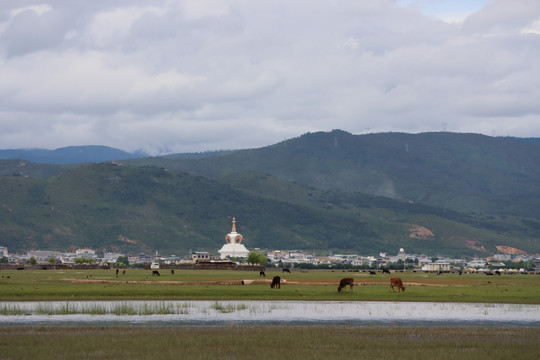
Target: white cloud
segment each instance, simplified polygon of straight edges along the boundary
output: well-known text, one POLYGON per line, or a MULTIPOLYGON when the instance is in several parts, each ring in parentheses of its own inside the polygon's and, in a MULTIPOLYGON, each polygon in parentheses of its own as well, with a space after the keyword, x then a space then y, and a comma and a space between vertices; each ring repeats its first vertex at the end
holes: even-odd
POLYGON ((253 0, 207 1, 97 1, 78 3, 66 0, 48 3, 37 1, 12 7, 0 4, 0 143, 3 148, 36 147, 54 148, 67 145, 104 144, 130 150, 142 148, 155 153, 265 146, 306 132, 339 128, 355 133, 370 131, 438 131, 444 122, 448 130, 519 136, 540 136, 539 79, 540 37, 537 32, 540 7, 533 0, 493 1, 466 11, 467 15, 462 24, 443 22, 445 8, 435 16, 419 6, 396 1, 300 0, 294 2, 253 0))

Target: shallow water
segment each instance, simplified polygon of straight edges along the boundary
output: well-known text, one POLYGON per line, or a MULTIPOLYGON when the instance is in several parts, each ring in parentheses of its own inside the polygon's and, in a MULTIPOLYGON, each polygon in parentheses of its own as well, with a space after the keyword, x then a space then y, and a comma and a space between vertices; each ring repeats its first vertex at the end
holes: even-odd
POLYGON ((155 325, 232 324, 333 324, 427 326, 528 326, 540 327, 540 305, 504 304, 404 302, 375 302, 353 301, 341 302, 321 301, 134 301, 71 301, 67 302, 0 302, 0 317, 0 326, 27 325, 102 325, 124 324, 155 325), (15 310, 26 315, 13 315, 15 310))

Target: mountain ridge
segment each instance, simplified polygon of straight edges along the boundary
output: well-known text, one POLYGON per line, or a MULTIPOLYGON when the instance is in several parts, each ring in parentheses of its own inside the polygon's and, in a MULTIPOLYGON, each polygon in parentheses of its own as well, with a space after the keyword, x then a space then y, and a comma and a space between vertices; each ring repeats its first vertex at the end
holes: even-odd
POLYGON ((540 253, 540 192, 539 145, 534 142, 489 137, 475 134, 438 133, 412 134, 394 133, 355 135, 339 130, 328 132, 310 133, 263 148, 210 153, 204 156, 186 158, 182 156, 141 158, 94 164, 48 165, 12 160, 0 160, 0 216, 0 239, 12 249, 90 246, 100 249, 121 249, 125 251, 170 251, 176 253, 194 249, 216 252, 223 244, 223 236, 230 228, 230 218, 236 217, 248 247, 314 250, 321 252, 357 252, 365 254, 393 252, 402 247, 412 252, 422 252, 437 255, 476 255, 496 253, 499 245, 540 253), (382 185, 389 188, 384 191, 378 190, 382 185))

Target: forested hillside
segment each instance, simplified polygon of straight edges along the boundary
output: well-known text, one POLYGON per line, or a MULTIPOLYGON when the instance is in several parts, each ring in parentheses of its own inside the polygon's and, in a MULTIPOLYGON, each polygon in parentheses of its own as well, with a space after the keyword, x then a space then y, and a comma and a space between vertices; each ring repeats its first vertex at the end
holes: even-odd
POLYGON ((400 133, 387 133, 363 135, 353 135, 343 131, 336 130, 331 132, 310 133, 264 148, 237 151, 232 153, 205 159, 192 160, 155 158, 130 160, 130 164, 153 164, 215 178, 245 171, 266 174, 320 189, 362 193, 415 201, 464 213, 482 213, 540 218, 540 144, 533 141, 521 141, 514 138, 491 137, 477 134, 437 133, 408 134, 400 133))
POLYGON ((259 149, 207 153, 202 156, 173 155, 166 157, 127 160, 119 162, 71 166, 48 165, 5 159, 0 165, 0 244, 15 252, 33 249, 72 249, 86 246, 104 250, 138 251, 183 254, 190 250, 206 250, 216 253, 230 229, 232 216, 237 218, 238 231, 245 235, 247 248, 303 249, 321 253, 352 252, 376 255, 380 251, 394 253, 403 246, 410 252, 458 256, 496 253, 496 245, 511 246, 532 253, 540 253, 540 185, 539 144, 534 141, 450 133, 353 135, 339 130, 328 133, 313 133, 259 149))
POLYGON ((237 218, 238 231, 245 235, 247 248, 302 249, 319 252, 357 252, 376 255, 379 251, 395 252, 402 246, 410 251, 454 255, 468 255, 495 252, 495 245, 506 245, 538 252, 537 243, 530 243, 530 236, 534 237, 540 224, 531 218, 528 223, 515 219, 466 215, 412 202, 354 193, 323 191, 288 182, 266 175, 242 173, 219 182, 205 178, 155 167, 133 167, 108 164, 82 166, 46 180, 11 176, 0 177, 1 200, 0 235, 1 243, 12 251, 31 249, 73 249, 86 246, 103 250, 140 251, 182 254, 192 250, 205 250, 216 252, 224 244, 224 237, 230 230, 232 216, 237 218))

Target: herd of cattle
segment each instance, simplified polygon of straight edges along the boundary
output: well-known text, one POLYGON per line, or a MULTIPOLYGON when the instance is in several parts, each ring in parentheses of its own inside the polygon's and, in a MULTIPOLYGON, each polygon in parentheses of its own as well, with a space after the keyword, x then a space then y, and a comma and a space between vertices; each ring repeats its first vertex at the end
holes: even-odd
MULTIPOLYGON (((390 277, 390 283, 389 292, 391 289, 394 293, 395 291, 394 287, 398 287, 398 292, 405 291, 405 287, 401 278, 397 277, 390 277)), ((354 278, 344 278, 340 280, 338 287, 338 292, 340 292, 348 286, 351 293, 353 290, 354 282, 354 278)), ((281 280, 280 276, 274 276, 270 285, 271 288, 275 288, 280 289, 281 280)))
MULTIPOLYGON (((394 287, 398 287, 398 292, 405 291, 405 287, 401 278, 397 277, 391 277, 390 280, 389 292, 391 289, 394 293, 395 291, 394 287)), ((348 286, 351 293, 353 290, 354 282, 354 278, 344 278, 340 280, 337 291, 340 292, 348 286)), ((273 288, 280 289, 281 280, 281 276, 274 276, 271 283, 270 282, 270 287, 273 288)), ((389 270, 383 268, 382 273, 390 274, 389 270)), ((290 270, 284 267, 283 272, 286 273, 290 273, 290 270)), ((260 271, 260 276, 264 277, 266 276, 264 271, 260 271)), ((373 271, 370 271, 370 274, 377 274, 373 271)))
MULTIPOLYGON (((398 288, 398 293, 402 291, 405 292, 405 287, 401 278, 397 277, 390 277, 389 282, 389 291, 395 292, 395 288, 398 288)), ((353 293, 354 282, 354 278, 344 278, 339 281, 338 289, 338 293, 345 289, 349 285, 349 291, 353 293)), ((274 276, 271 281, 270 286, 272 288, 280 289, 281 281, 281 276, 274 276)), ((493 272, 487 272, 486 275, 502 275, 498 270, 493 272)), ((159 271, 153 269, 152 274, 154 276, 160 276, 159 271)), ((290 269, 284 268, 282 273, 291 273, 290 269)), ((383 268, 382 273, 391 274, 389 270, 383 268)), ((266 277, 265 271, 260 271, 260 277, 266 277)), ((369 271, 370 274, 374 275, 377 273, 374 271, 369 271)), ((171 274, 175 275, 174 274, 174 270, 171 270, 171 274)), ((118 270, 116 270, 116 274, 118 277, 118 270)), ((463 274, 459 270, 459 275, 463 274)), ((441 271, 436 274, 440 275, 441 271)), ((125 271, 122 273, 125 274, 125 271)))

